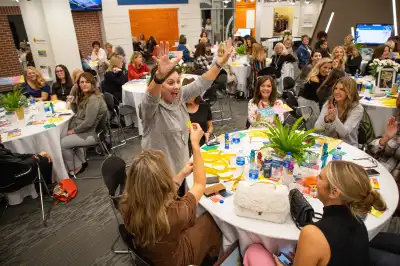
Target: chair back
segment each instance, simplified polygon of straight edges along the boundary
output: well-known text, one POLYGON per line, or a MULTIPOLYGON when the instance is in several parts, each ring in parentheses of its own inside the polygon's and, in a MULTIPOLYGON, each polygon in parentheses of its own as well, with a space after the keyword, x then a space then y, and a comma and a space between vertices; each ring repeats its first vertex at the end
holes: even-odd
POLYGON ((113 197, 116 196, 116 191, 119 186, 119 191, 118 195, 121 195, 125 186, 126 176, 126 162, 119 157, 115 156, 111 156, 106 158, 102 164, 101 169, 101 173, 104 181, 108 189, 109 195, 113 197))
POLYGON ((151 266, 151 264, 150 264, 140 257, 137 253, 133 243, 134 241, 134 237, 126 230, 124 225, 120 223, 119 227, 119 231, 121 238, 128 247, 135 262, 135 265, 138 266, 151 266))
POLYGON ((114 110, 115 104, 113 95, 107 92, 104 92, 104 99, 106 103, 107 107, 110 112, 113 112, 114 110))
POLYGON ((283 85, 284 91, 289 89, 293 89, 295 86, 295 82, 293 78, 291 77, 285 77, 283 80, 283 85))

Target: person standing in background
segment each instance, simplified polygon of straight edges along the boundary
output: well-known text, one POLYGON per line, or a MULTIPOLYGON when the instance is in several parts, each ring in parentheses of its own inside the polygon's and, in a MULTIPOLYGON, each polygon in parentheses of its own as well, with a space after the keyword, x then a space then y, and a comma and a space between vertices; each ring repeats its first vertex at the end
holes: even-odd
POLYGON ((312 50, 311 46, 309 44, 309 37, 308 35, 305 35, 301 36, 302 43, 296 51, 297 57, 299 61, 299 69, 301 69, 306 66, 310 63, 310 57, 312 50))
POLYGON ((204 27, 204 31, 206 32, 210 43, 214 44, 213 40, 213 36, 212 27, 211 18, 207 18, 206 21, 206 23, 204 27))
POLYGON ((180 35, 179 44, 177 48, 177 51, 182 51, 183 55, 183 57, 182 58, 185 63, 189 62, 193 62, 193 58, 191 57, 189 49, 186 47, 187 41, 187 39, 185 35, 180 35))
POLYGON ((283 43, 288 53, 292 55, 292 56, 296 56, 294 52, 292 46, 293 48, 293 43, 292 36, 286 36, 288 37, 284 38, 283 43))

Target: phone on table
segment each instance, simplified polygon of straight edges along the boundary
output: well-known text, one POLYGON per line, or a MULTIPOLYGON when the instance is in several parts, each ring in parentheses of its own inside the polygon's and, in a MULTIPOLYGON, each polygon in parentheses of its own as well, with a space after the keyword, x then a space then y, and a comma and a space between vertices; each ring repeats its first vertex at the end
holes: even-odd
POLYGON ((373 169, 368 169, 366 170, 369 177, 370 176, 377 176, 381 174, 377 171, 378 170, 373 169))
POLYGON ((293 265, 292 260, 285 254, 281 252, 280 252, 277 257, 278 257, 279 261, 286 266, 289 266, 293 265))
POLYGON ((206 179, 206 184, 214 184, 219 183, 219 178, 216 176, 207 176, 206 179))

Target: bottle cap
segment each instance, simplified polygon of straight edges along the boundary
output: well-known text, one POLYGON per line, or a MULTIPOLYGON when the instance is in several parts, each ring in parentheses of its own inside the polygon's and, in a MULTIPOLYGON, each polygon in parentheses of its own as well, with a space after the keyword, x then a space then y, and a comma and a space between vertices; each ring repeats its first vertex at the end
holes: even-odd
POLYGON ((291 155, 291 152, 287 152, 287 155, 291 155))
POLYGON ((224 201, 222 198, 220 201, 221 204, 225 202, 224 201))

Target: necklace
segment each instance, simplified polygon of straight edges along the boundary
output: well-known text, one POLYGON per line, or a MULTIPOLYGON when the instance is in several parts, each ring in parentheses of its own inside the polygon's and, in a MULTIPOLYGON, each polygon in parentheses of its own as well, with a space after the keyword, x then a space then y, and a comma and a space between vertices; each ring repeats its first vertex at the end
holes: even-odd
POLYGON ((280 54, 278 57, 274 57, 276 58, 275 63, 275 69, 278 69, 279 68, 278 63, 281 56, 280 54))

